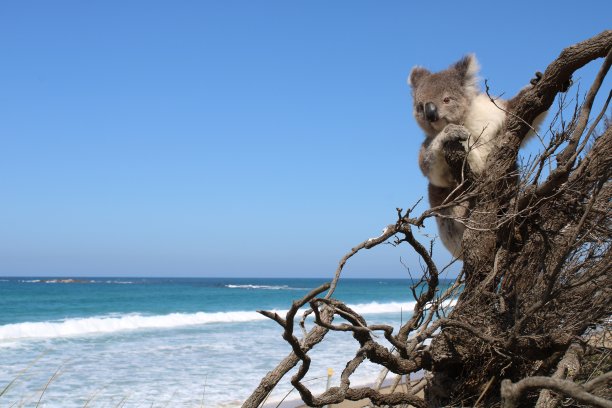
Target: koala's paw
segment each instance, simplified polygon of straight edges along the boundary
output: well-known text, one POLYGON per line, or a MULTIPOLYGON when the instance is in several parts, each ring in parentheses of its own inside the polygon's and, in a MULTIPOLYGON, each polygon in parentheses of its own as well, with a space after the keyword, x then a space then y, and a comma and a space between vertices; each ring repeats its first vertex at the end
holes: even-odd
POLYGON ((444 143, 454 141, 464 142, 468 140, 470 135, 468 130, 464 126, 453 124, 449 124, 444 128, 440 137, 443 139, 444 143))
POLYGON ((469 136, 469 131, 461 125, 449 124, 437 135, 429 147, 427 151, 440 152, 445 152, 449 150, 467 152, 467 147, 469 136))
MULTIPOLYGON (((565 93, 570 88, 573 83, 572 77, 571 77, 566 81, 564 82, 560 85, 559 90, 560 92, 565 93)), ((538 70, 535 74, 535 78, 531 79, 530 82, 533 86, 537 85, 540 81, 544 75, 540 72, 538 70)))

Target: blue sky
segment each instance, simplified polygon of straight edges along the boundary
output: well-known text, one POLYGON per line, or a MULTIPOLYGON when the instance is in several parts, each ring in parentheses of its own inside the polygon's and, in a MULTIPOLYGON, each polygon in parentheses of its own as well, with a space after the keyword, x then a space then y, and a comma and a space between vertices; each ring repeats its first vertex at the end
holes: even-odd
MULTIPOLYGON (((468 52, 476 53, 494 93, 512 96, 565 47, 608 29, 612 8, 609 2, 507 2, 507 7, 493 2, 307 1, 4 1, 0 3, 0 192, 0 275, 197 276, 331 276, 342 254, 395 220, 395 207, 409 207, 426 194, 426 181, 415 162, 422 135, 411 116, 411 98, 406 79, 411 67, 418 64, 441 70, 468 52)), ((362 253, 347 266, 346 277, 406 277, 400 258, 416 275, 421 267, 408 248, 385 247, 362 253)), ((425 242, 436 231, 431 220, 420 238, 425 242)), ((440 244, 436 257, 441 264, 449 258, 440 244)))

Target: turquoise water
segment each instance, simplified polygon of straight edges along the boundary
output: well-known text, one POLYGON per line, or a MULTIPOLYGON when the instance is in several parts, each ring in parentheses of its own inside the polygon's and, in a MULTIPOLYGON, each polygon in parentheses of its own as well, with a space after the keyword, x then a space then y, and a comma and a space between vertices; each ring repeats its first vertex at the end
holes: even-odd
MULTIPOLYGON (((204 407, 239 406, 268 371, 291 350, 282 339, 280 326, 255 312, 260 309, 286 311, 290 303, 326 281, 313 279, 204 278, 200 279, 87 278, 75 279, 33 278, 0 278, 0 390, 13 379, 18 378, 0 399, 0 406, 36 406, 42 389, 54 372, 59 371, 43 395, 40 407, 81 407, 91 398, 88 407, 124 406, 128 407, 163 406, 200 407, 204 398, 204 407)), ((370 323, 398 324, 409 315, 414 303, 407 280, 357 280, 343 279, 334 295, 363 314, 370 323)), ((329 366, 339 372, 356 350, 356 344, 347 333, 334 333, 314 351, 320 362, 312 365, 311 374, 323 376, 329 366)), ((372 365, 357 372, 355 379, 367 382, 378 373, 378 368, 372 365)), ((281 398, 291 388, 286 380, 271 398, 281 398)))

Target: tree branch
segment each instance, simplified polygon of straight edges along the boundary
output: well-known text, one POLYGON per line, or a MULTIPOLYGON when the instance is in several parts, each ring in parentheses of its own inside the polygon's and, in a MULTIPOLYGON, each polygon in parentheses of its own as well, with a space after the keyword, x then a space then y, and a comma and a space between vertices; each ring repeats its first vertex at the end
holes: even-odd
MULTIPOLYGON (((519 406, 520 399, 526 391, 534 389, 546 388, 568 396, 579 402, 603 408, 612 408, 612 402, 589 393, 586 388, 571 381, 538 376, 536 377, 528 377, 514 384, 509 380, 502 381, 501 389, 502 401, 502 408, 515 408, 519 406)), ((609 380, 610 372, 605 375, 605 381, 609 380)))

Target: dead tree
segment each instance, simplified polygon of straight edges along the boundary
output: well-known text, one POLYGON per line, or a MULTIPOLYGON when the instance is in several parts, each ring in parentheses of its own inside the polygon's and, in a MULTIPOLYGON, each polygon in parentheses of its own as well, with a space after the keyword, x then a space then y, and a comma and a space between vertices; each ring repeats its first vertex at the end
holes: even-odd
POLYGON ((261 311, 280 325, 292 352, 264 377, 242 407, 257 408, 285 374, 299 365, 291 382, 307 405, 315 407, 368 397, 374 405, 410 405, 416 407, 462 406, 524 406, 555 407, 564 399, 564 403, 612 407, 609 328, 612 311, 612 251, 612 224, 610 204, 612 200, 612 127, 600 125, 612 93, 600 114, 591 114, 592 105, 612 62, 612 30, 567 48, 550 64, 533 88, 521 92, 510 110, 496 150, 488 158, 487 172, 478 178, 467 169, 464 151, 449 144, 446 156, 462 186, 444 204, 413 217, 414 208, 405 212, 398 209, 396 222, 386 227, 382 235, 360 243, 341 260, 333 280, 294 302, 286 316, 261 311), (411 318, 399 328, 371 324, 332 295, 347 261, 358 252, 384 243, 406 244, 424 261, 424 273, 412 286, 416 304, 411 318), (460 222, 465 223, 463 268, 454 285, 440 294, 439 271, 430 249, 417 240, 412 232, 433 216, 443 216, 445 207, 470 202, 471 214, 460 222), (525 164, 519 178, 517 165, 518 150, 534 118, 551 107, 560 89, 580 67, 601 58, 605 58, 583 101, 577 94, 574 115, 566 121, 560 108, 542 154, 525 164), (340 384, 317 396, 302 382, 311 364, 309 352, 331 331, 351 331, 359 350, 342 371, 340 384), (381 394, 376 386, 351 388, 350 375, 366 359, 397 375, 409 375, 423 369, 426 374, 406 391, 381 394), (308 311, 296 322, 298 310, 309 305, 308 311), (311 328, 307 330, 306 315, 315 317, 311 328), (381 335, 393 348, 380 343, 381 335), (452 307, 447 300, 456 299, 452 307))

